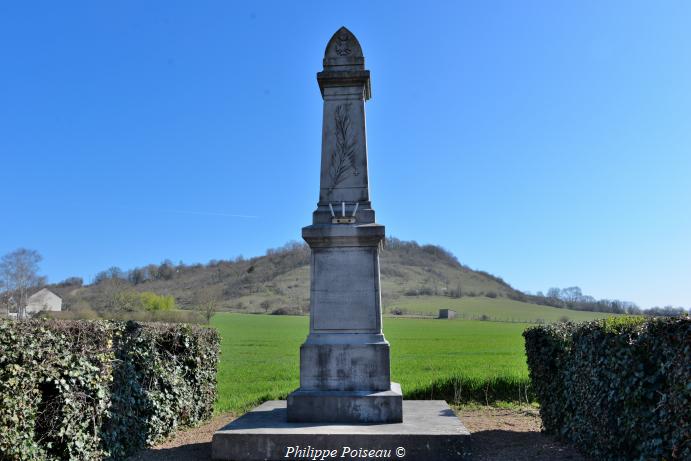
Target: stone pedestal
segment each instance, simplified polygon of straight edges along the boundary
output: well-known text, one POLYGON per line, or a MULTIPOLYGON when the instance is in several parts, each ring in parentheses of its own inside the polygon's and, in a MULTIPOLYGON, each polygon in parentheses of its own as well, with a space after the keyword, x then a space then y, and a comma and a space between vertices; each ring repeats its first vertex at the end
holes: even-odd
POLYGON ((390 348, 381 331, 378 254, 378 246, 383 236, 384 226, 317 226, 303 228, 303 235, 312 248, 311 332, 300 350, 300 388, 288 396, 287 415, 289 421, 302 422, 402 422, 402 395, 400 385, 390 382, 390 348))
POLYGON ((386 423, 402 421, 402 393, 399 385, 390 381, 390 347, 382 332, 379 266, 379 248, 384 236, 384 226, 371 223, 358 225, 330 224, 317 224, 303 228, 303 237, 312 249, 311 274, 311 309, 310 334, 300 350, 300 388, 290 395, 287 402, 289 422, 372 422, 386 423))
POLYGON ((290 394, 287 401, 287 417, 289 422, 364 423, 399 422, 403 421, 402 408, 402 395, 400 385, 396 383, 391 383, 390 388, 380 391, 361 390, 341 391, 306 390, 300 389, 290 394))

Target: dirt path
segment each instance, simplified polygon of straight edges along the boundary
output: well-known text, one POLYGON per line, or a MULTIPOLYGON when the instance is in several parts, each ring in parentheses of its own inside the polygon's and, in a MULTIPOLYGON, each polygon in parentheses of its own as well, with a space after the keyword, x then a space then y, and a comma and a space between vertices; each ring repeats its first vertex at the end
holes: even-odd
POLYGON ((533 409, 520 410, 486 407, 478 409, 466 410, 461 409, 457 412, 459 417, 471 433, 473 459, 482 461, 497 460, 520 460, 543 461, 558 460, 581 461, 586 459, 575 450, 556 441, 549 436, 540 432, 541 421, 537 410, 533 409))
MULTIPOLYGON (((540 417, 535 409, 519 410, 484 407, 479 409, 459 410, 458 415, 472 434, 471 439, 473 459, 483 461, 494 460, 567 461, 579 461, 586 460, 578 452, 555 441, 550 437, 540 432, 540 417)), ((210 444, 213 433, 233 419, 232 415, 220 415, 204 425, 178 434, 170 440, 154 448, 142 451, 127 461, 187 461, 210 460, 211 451, 210 444)))

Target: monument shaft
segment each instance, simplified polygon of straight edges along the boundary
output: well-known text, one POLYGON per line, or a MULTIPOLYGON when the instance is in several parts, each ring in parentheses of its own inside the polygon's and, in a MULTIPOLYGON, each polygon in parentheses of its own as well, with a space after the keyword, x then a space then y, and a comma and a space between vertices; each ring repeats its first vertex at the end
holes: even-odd
POLYGON ((313 224, 304 228, 302 234, 311 249, 310 334, 300 350, 300 388, 288 397, 288 419, 293 421, 372 422, 399 422, 402 417, 402 401, 400 386, 390 381, 389 345, 382 332, 379 262, 379 249, 384 238, 384 226, 375 223, 375 215, 369 198, 365 114, 365 102, 370 96, 370 74, 364 67, 364 56, 357 40, 346 28, 340 28, 327 44, 324 60, 324 69, 317 77, 324 103, 319 203, 313 215, 313 224))

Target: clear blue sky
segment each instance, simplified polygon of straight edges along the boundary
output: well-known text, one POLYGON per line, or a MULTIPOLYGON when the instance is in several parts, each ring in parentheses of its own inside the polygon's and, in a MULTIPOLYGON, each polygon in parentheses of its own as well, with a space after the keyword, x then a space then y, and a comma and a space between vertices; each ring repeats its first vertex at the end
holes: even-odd
POLYGON ((372 77, 373 97, 367 106, 371 193, 378 219, 392 236, 445 246, 467 265, 497 274, 519 289, 535 291, 578 284, 589 295, 635 301, 641 305, 691 305, 691 3, 684 1, 646 2, 364 2, 25 2, 0 2, 0 255, 23 245, 43 254, 42 272, 53 282, 76 274, 89 282, 96 272, 116 264, 124 269, 166 259, 188 263, 259 254, 300 236, 300 227, 309 224, 317 201, 322 103, 315 77, 328 38, 343 24, 360 39, 372 77))

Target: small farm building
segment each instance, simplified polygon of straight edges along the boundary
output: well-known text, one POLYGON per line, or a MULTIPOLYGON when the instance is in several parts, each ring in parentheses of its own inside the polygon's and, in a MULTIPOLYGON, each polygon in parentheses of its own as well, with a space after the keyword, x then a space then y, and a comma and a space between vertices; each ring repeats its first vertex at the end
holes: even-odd
POLYGON ((440 309, 439 312, 439 318, 442 319, 451 319, 456 318, 457 314, 456 311, 449 309, 440 309))
POLYGON ((43 311, 61 311, 62 307, 62 299, 48 289, 44 288, 35 293, 27 299, 26 314, 31 314, 43 311))

